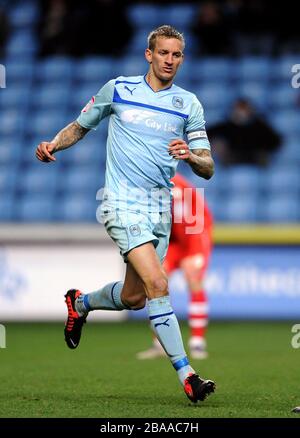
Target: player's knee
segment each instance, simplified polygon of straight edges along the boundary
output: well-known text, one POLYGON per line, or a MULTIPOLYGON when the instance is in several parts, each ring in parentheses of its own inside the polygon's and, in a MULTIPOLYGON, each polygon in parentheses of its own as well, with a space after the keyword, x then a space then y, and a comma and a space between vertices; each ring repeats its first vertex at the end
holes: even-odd
POLYGON ((150 298, 157 298, 163 296, 168 295, 168 281, 166 276, 165 275, 161 275, 161 276, 151 278, 147 283, 146 286, 147 291, 150 298))
POLYGON ((126 305, 132 310, 139 310, 145 307, 146 302, 146 298, 144 294, 140 294, 142 295, 137 295, 130 297, 129 297, 125 300, 124 300, 126 305))

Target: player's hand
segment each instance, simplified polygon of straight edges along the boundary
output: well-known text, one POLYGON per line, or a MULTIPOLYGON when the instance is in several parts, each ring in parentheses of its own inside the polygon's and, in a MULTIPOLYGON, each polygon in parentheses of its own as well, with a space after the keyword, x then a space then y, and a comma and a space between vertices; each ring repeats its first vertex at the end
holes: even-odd
POLYGON ((36 155, 37 159, 43 162, 57 161, 56 160, 56 159, 53 155, 56 149, 56 148, 55 144, 48 142, 43 142, 39 144, 36 150, 36 155))
POLYGON ((185 160, 189 158, 190 154, 190 152, 189 148, 187 144, 184 140, 180 139, 175 139, 169 143, 168 153, 171 156, 175 159, 181 160, 185 160))

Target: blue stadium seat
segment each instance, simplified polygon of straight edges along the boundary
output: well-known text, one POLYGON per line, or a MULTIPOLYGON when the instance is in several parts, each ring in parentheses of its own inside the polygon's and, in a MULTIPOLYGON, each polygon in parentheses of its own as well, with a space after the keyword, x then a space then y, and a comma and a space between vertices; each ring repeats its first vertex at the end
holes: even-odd
POLYGON ((114 68, 115 59, 111 57, 99 56, 92 57, 88 57, 81 60, 76 63, 74 71, 76 79, 80 81, 92 82, 92 81, 97 83, 97 90, 103 86, 105 82, 115 77, 114 68))
POLYGON ((132 56, 124 59, 120 59, 116 62, 115 67, 115 69, 116 77, 121 75, 124 76, 136 76, 146 74, 149 66, 143 56, 132 56))
POLYGON ((235 62, 227 58, 215 57, 205 57, 207 58, 199 59, 195 58, 192 62, 192 68, 189 68, 189 72, 191 79, 199 82, 204 81, 220 81, 218 80, 226 81, 231 79, 232 73, 235 68, 235 62))
POLYGON ((14 199, 11 195, 2 195, 1 193, 0 200, 0 222, 11 222, 14 218, 14 209, 16 201, 14 199))
POLYGON ((18 141, 21 140, 17 137, 12 136, 10 137, 5 138, 7 137, 0 138, 0 166, 4 165, 9 166, 14 163, 19 162, 22 152, 22 144, 18 141))
POLYGON ((147 46, 147 39, 149 31, 145 28, 143 27, 140 29, 136 30, 129 44, 129 46, 128 50, 132 52, 140 53, 142 55, 147 46))
POLYGON ((104 175, 101 171, 100 166, 94 165, 81 166, 73 166, 64 172, 64 189, 65 193, 69 193, 78 194, 87 193, 88 196, 96 196, 97 191, 104 186, 104 175))
POLYGON ((10 109, 14 110, 17 108, 22 108, 22 111, 26 111, 28 104, 32 97, 31 94, 31 90, 29 82, 26 82, 25 86, 21 82, 11 87, 8 85, 10 84, 9 79, 7 79, 8 83, 7 84, 7 88, 1 89, 0 94, 0 102, 1 114, 4 109, 10 109))
MULTIPOLYGON (((204 118, 206 122, 206 127, 210 128, 211 127, 216 124, 224 121, 227 115, 224 107, 215 109, 217 108, 208 108, 207 110, 205 106, 204 109, 204 118)), ((201 103, 201 98, 200 101, 201 103)))
POLYGON ((98 132, 93 135, 88 135, 80 141, 80 143, 67 151, 66 151, 64 155, 68 163, 74 165, 93 165, 96 163, 102 164, 105 162, 106 154, 106 141, 104 137, 98 134, 98 132))
POLYGON ((195 17, 197 13, 197 5, 182 2, 181 4, 175 4, 163 8, 162 14, 160 17, 161 22, 168 23, 176 28, 180 29, 180 31, 184 31, 190 27, 194 23, 195 17))
MULTIPOLYGON (((30 87, 33 76, 34 70, 34 63, 29 60, 22 60, 20 59, 15 61, 11 59, 11 60, 5 63, 7 80, 7 88, 13 87, 13 88, 17 87, 25 92, 29 92, 28 87, 30 87)), ((2 89, 1 92, 2 94, 2 89)))
POLYGON ((10 24, 15 28, 26 28, 32 26, 30 25, 35 25, 37 18, 38 20, 39 10, 38 5, 36 1, 30 1, 22 1, 17 4, 12 6, 9 11, 9 16, 10 24))
POLYGON ((273 195, 267 199, 265 199, 261 208, 263 216, 263 220, 270 222, 277 222, 281 223, 290 222, 299 222, 300 218, 299 199, 297 196, 288 195, 284 194, 278 194, 277 196, 273 195))
POLYGON ((277 167, 278 165, 282 167, 282 165, 292 165, 296 163, 300 163, 300 145, 299 136, 288 136, 283 143, 281 147, 274 155, 271 161, 271 165, 277 167))
POLYGON ((44 83, 34 89, 34 92, 32 98, 32 106, 39 109, 55 109, 58 113, 61 109, 65 110, 69 102, 71 95, 70 89, 67 84, 62 83, 58 86, 57 84, 53 83, 44 83))
POLYGON ((57 187, 58 181, 58 172, 56 171, 57 167, 49 165, 47 166, 41 164, 34 166, 28 167, 19 180, 18 189, 28 194, 44 194, 46 198, 48 196, 53 196, 57 187))
POLYGON ((244 223, 255 222, 259 219, 258 198, 251 193, 250 192, 249 196, 242 194, 234 194, 227 199, 223 199, 222 206, 218 214, 223 216, 219 219, 229 222, 240 223, 244 223))
POLYGON ((280 57, 279 57, 273 61, 272 76, 273 78, 278 80, 280 79, 286 82, 287 83, 291 84, 292 76, 296 73, 292 73, 292 66, 298 64, 300 64, 299 60, 299 56, 296 54, 294 55, 290 54, 292 55, 284 55, 280 57))
POLYGON ((48 82, 55 82, 59 85, 64 86, 69 83, 72 78, 73 72, 75 68, 75 63, 71 58, 60 56, 53 56, 45 59, 37 63, 36 68, 36 78, 40 80, 44 85, 48 82))
POLYGON ((73 90, 71 95, 70 98, 70 103, 72 107, 75 112, 75 116, 74 118, 78 116, 80 112, 87 103, 88 103, 92 96, 95 96, 99 90, 104 84, 99 83, 99 81, 94 82, 94 81, 90 82, 87 82, 83 84, 77 88, 73 90))
POLYGON ((145 4, 141 4, 133 5, 129 6, 128 11, 128 15, 131 22, 134 23, 135 27, 140 28, 144 28, 151 29, 161 24, 161 9, 159 5, 145 4))
POLYGON ((231 104, 236 96, 235 90, 232 89, 232 87, 227 87, 222 84, 218 82, 212 83, 214 82, 209 82, 195 88, 194 91, 200 101, 204 106, 204 108, 213 108, 215 109, 227 107, 231 104))
POLYGON ((299 94, 292 88, 290 83, 285 81, 281 83, 276 83, 269 91, 268 96, 269 102, 271 109, 286 109, 296 107, 297 101, 299 98, 299 94))
POLYGON ((56 216, 58 220, 68 222, 96 222, 96 213, 99 203, 93 196, 87 195, 76 194, 72 194, 63 198, 59 204, 56 212, 56 216))
POLYGON ((7 195, 13 193, 16 187, 18 176, 18 170, 17 165, 15 166, 10 166, 9 168, 5 166, 1 166, 0 169, 0 189, 1 197, 5 195, 7 195))
POLYGON ((239 97, 248 99, 258 111, 266 111, 268 108, 268 89, 265 84, 255 81, 244 81, 239 84, 238 91, 239 97))
POLYGON ((270 169, 266 174, 265 172, 266 187, 272 196, 277 194, 296 195, 300 194, 300 179, 299 166, 290 164, 292 165, 283 168, 281 164, 277 169, 270 169))
POLYGON ((23 30, 21 31, 13 32, 7 44, 6 49, 10 58, 14 57, 16 58, 22 59, 34 56, 37 50, 37 41, 32 31, 27 30, 23 30))
POLYGON ((238 165, 233 167, 228 168, 224 177, 223 191, 228 193, 228 195, 236 195, 248 197, 249 196, 257 196, 260 191, 265 183, 264 171, 254 166, 238 165))
POLYGON ((239 60, 236 65, 235 73, 236 79, 243 80, 258 80, 267 82, 272 69, 272 65, 270 59, 265 57, 248 56, 239 60))
POLYGON ((67 122, 64 113, 61 111, 57 111, 53 109, 52 111, 42 111, 32 114, 30 122, 30 125, 27 125, 27 132, 38 137, 38 135, 41 135, 41 140, 53 138, 55 134, 67 124, 67 122))
POLYGON ((3 135, 20 135, 22 132, 24 127, 25 121, 24 116, 19 109, 2 109, 1 114, 0 132, 0 136, 3 135))
POLYGON ((284 110, 275 111, 271 114, 269 114, 269 120, 273 125, 283 136, 288 135, 296 134, 300 133, 300 122, 299 124, 300 116, 299 111, 288 109, 284 110))
POLYGON ((50 222, 54 219, 54 215, 56 207, 56 203, 53 198, 46 192, 43 194, 34 194, 30 193, 26 194, 18 200, 18 204, 16 207, 16 211, 15 213, 18 219, 23 222, 50 222))

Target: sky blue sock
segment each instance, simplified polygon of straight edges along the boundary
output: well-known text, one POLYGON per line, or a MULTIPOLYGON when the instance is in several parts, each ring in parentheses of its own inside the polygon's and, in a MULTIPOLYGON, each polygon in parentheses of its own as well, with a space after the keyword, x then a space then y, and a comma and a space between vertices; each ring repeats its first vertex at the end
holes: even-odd
POLYGON ((164 296, 162 297, 153 299, 148 301, 149 317, 151 326, 161 344, 162 345, 175 369, 182 384, 189 374, 195 372, 189 364, 184 348, 179 325, 176 317, 171 306, 169 296, 164 296))
POLYGON ((89 311, 98 309, 101 310, 122 310, 128 308, 121 302, 121 293, 123 286, 123 282, 120 281, 107 284, 102 288, 94 292, 87 294, 79 296, 76 301, 75 304, 76 311, 81 315, 86 315, 89 311))

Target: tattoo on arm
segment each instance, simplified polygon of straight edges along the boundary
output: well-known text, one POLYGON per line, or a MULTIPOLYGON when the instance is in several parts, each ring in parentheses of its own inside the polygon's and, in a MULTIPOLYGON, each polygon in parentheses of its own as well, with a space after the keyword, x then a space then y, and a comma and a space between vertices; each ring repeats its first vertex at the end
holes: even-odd
POLYGON ((186 161, 191 167, 194 173, 201 177, 206 178, 204 179, 209 179, 213 176, 214 172, 214 163, 213 159, 209 150, 205 149, 196 149, 191 151, 192 153, 189 160, 188 158, 186 161))
POLYGON ((52 141, 56 146, 55 151, 63 150, 71 146, 76 143, 84 137, 89 130, 89 129, 82 127, 76 120, 65 127, 56 135, 52 141))

